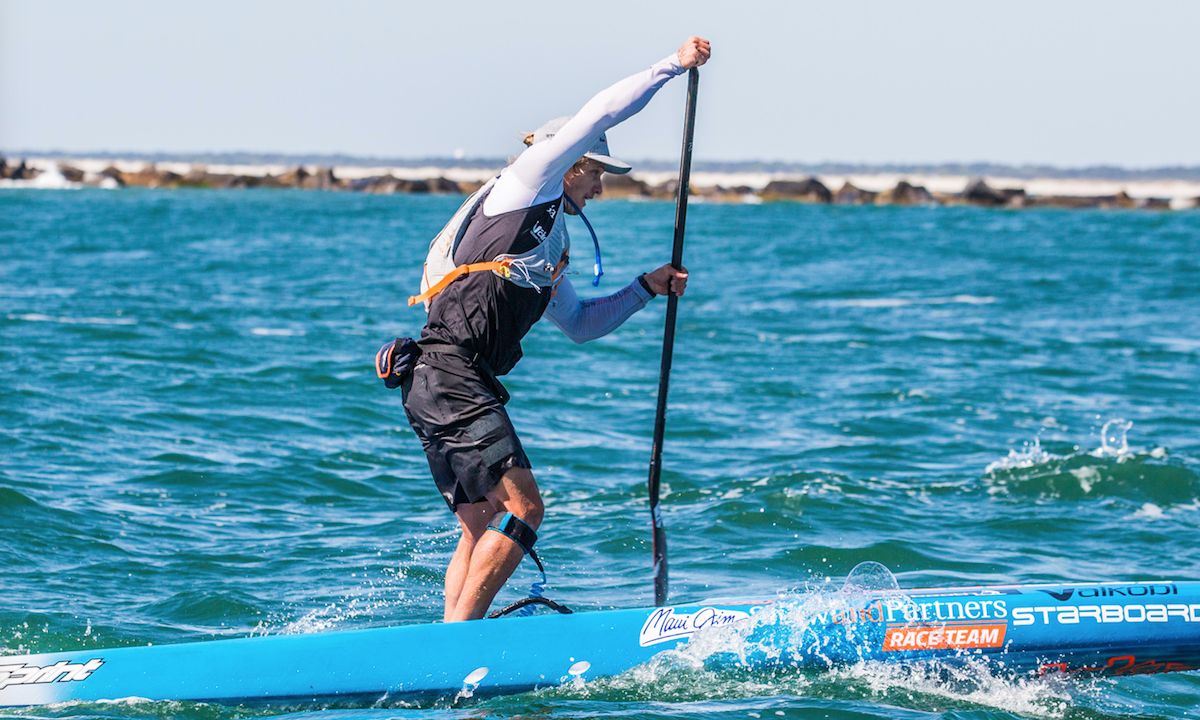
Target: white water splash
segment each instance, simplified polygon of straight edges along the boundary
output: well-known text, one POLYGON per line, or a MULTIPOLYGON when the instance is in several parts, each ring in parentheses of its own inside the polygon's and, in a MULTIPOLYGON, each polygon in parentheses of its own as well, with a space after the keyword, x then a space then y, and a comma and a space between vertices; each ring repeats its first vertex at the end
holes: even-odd
MULTIPOLYGON (((1106 458, 1124 462, 1136 456, 1137 451, 1131 448, 1128 442, 1128 433, 1134 423, 1123 418, 1114 418, 1105 422, 1100 431, 1100 446, 1085 453, 1093 458, 1106 458)), ((1031 441, 1025 442, 1019 450, 1010 449, 1007 456, 991 463, 984 470, 984 475, 992 475, 998 472, 1036 467, 1053 461, 1070 459, 1071 455, 1057 455, 1047 451, 1040 445, 1040 437, 1036 437, 1031 441)), ((1070 471, 1080 482, 1084 492, 1088 492, 1100 474, 1094 467, 1075 468, 1070 471)), ((1157 447, 1147 454, 1156 459, 1164 459, 1167 455, 1166 448, 1157 447)))
POLYGON ((1164 509, 1154 503, 1147 502, 1142 505, 1140 509, 1133 513, 1132 517, 1137 519, 1152 520, 1162 519, 1166 514, 1164 509))
POLYGON ((896 308, 920 305, 939 305, 956 304, 979 305, 991 304, 996 302, 996 298, 992 296, 975 296, 964 294, 947 297, 916 298, 908 297, 865 298, 840 300, 831 300, 819 304, 829 307, 882 308, 896 308))
POLYGON ((454 703, 473 697, 474 693, 490 671, 489 667, 484 666, 475 669, 466 676, 463 680, 463 686, 456 695, 453 701, 454 703))
POLYGON ((403 568, 387 569, 382 580, 366 580, 358 596, 346 596, 337 601, 309 610, 298 618, 288 621, 273 617, 258 624, 250 633, 251 637, 276 634, 289 635, 318 633, 338 628, 353 620, 361 618, 374 618, 385 614, 385 610, 404 604, 408 595, 404 589, 406 574, 403 568))
POLYGON ((1100 471, 1089 465, 1084 467, 1070 469, 1069 472, 1078 481, 1083 492, 1086 494, 1090 493, 1095 484, 1101 477, 1100 471))
POLYGON ((1074 703, 1076 689, 1062 679, 1051 676, 1016 677, 982 661, 966 660, 955 664, 932 662, 903 665, 879 663, 861 663, 834 669, 828 674, 831 679, 847 683, 863 685, 871 695, 885 702, 923 707, 928 704, 920 701, 920 696, 928 696, 1036 717, 1061 718, 1074 703))
POLYGON ((34 179, 0 179, 0 189, 14 188, 41 189, 52 189, 56 190, 67 189, 76 190, 83 187, 82 183, 70 181, 62 173, 56 165, 42 167, 40 172, 34 179))
POLYGON ((1101 429, 1101 446, 1090 453, 1093 457, 1107 457, 1114 458, 1119 462, 1123 462, 1133 456, 1128 444, 1127 433, 1133 427, 1133 423, 1122 418, 1115 418, 1106 422, 1101 429))
POLYGON ((1042 448, 1040 444, 1040 438, 1036 438, 1031 442, 1025 442, 1020 450, 1010 450, 1005 458, 990 463, 983 472, 987 475, 991 475, 1001 471, 1034 467, 1061 457, 1052 454, 1042 448))
POLYGON ((559 678, 560 685, 569 685, 576 690, 583 690, 587 684, 583 675, 591 669, 591 663, 585 660, 580 660, 572 664, 568 669, 566 675, 559 678))
POLYGON ((899 590, 899 584, 891 570, 881 563, 873 561, 863 561, 854 567, 847 576, 841 592, 845 595, 854 595, 870 591, 890 591, 899 590))
POLYGON ((138 324, 135 318, 87 317, 53 316, 37 313, 26 313, 24 314, 8 314, 7 319, 12 320, 19 320, 29 322, 46 322, 70 325, 114 325, 125 326, 138 324))
POLYGON ((965 656, 950 662, 905 663, 860 662, 824 670, 781 667, 748 669, 708 663, 715 656, 762 659, 779 656, 781 648, 772 648, 752 639, 757 628, 778 624, 790 626, 793 638, 803 643, 804 628, 862 606, 863 600, 893 586, 894 576, 885 566, 871 562, 855 568, 840 589, 833 589, 834 582, 816 583, 761 609, 750 621, 698 632, 688 642, 618 676, 590 681, 586 686, 569 682, 542 693, 575 698, 619 697, 624 701, 644 699, 659 702, 685 702, 787 695, 801 697, 843 697, 849 690, 898 707, 928 708, 932 698, 1035 717, 1061 718, 1088 684, 1056 677, 1018 675, 981 659, 965 656))

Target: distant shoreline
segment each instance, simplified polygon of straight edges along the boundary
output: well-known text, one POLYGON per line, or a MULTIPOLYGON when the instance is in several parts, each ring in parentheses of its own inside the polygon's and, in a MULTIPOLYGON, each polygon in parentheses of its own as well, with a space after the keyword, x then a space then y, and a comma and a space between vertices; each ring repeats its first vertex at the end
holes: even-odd
MULTIPOLYGON (((936 176, 998 177, 1024 179, 1072 179, 1128 181, 1174 180, 1200 182, 1200 165, 1184 166, 1127 167, 1114 165, 1096 165, 1069 167, 1041 164, 1012 164, 988 162, 906 163, 800 162, 755 160, 707 160, 696 158, 692 167, 695 172, 721 174, 764 174, 794 176, 902 175, 936 176)), ((263 166, 288 166, 426 168, 431 167, 460 170, 491 170, 503 167, 508 161, 502 157, 462 157, 434 156, 414 158, 326 153, 203 152, 195 153, 101 151, 77 152, 54 150, 12 150, 0 148, 0 158, 36 158, 67 161, 85 159, 151 163, 178 163, 206 165, 263 166)), ((676 160, 643 159, 630 161, 637 170, 645 172, 675 172, 679 166, 676 160)))
MULTIPOLYGON (((691 193, 702 201, 753 203, 780 201, 851 205, 969 205, 1018 208, 1033 207, 1183 210, 1200 207, 1200 167, 1194 177, 1085 177, 1060 169, 1060 176, 1022 176, 1018 168, 995 167, 996 172, 961 172, 977 166, 915 166, 907 170, 886 166, 831 166, 819 171, 813 166, 789 166, 790 170, 774 170, 740 162, 736 167, 697 163, 691 177, 691 193)), ((173 188, 270 188, 378 193, 417 193, 465 194, 473 191, 505 165, 503 161, 461 160, 448 163, 407 161, 402 164, 308 164, 294 157, 279 158, 284 162, 205 162, 157 158, 51 154, 9 159, 0 154, 0 187, 69 188, 89 186, 113 189, 124 187, 173 188)), ((647 162, 628 176, 605 176, 605 196, 612 198, 664 199, 673 197, 677 169, 647 162)), ((229 160, 263 160, 273 156, 209 156, 229 160)), ((1168 173, 1167 167, 1139 173, 1168 173)))

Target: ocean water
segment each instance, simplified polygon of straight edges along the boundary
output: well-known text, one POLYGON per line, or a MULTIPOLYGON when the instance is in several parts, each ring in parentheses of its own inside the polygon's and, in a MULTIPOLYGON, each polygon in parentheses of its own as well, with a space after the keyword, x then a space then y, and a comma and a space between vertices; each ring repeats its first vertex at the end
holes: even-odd
MULTIPOLYGON (((1200 578, 1200 213, 1012 211, 965 208, 852 208, 779 205, 692 205, 685 259, 693 278, 681 306, 665 453, 664 498, 674 600, 777 595, 802 586, 837 585, 856 563, 871 560, 889 566, 903 586, 1200 578)), ((454 523, 435 490, 398 400, 372 374, 373 353, 386 338, 418 332, 424 314, 403 302, 415 290, 427 241, 458 204, 458 198, 265 191, 18 191, 0 192, 0 649, 2 654, 367 627, 438 619, 441 573, 454 543, 454 523)), ((874 667, 765 676, 716 674, 662 661, 611 678, 517 695, 420 706, 223 706, 139 701, 0 711, 0 717, 227 718, 283 715, 340 720, 365 717, 971 718, 1200 718, 1200 675, 1185 674, 1100 680, 1007 679, 977 668, 950 677, 874 667)), ((609 337, 577 347, 546 322, 527 337, 525 358, 508 380, 511 411, 547 497, 548 515, 538 545, 551 570, 549 594, 579 610, 652 604, 646 482, 664 304, 660 299, 609 337)), ((588 208, 605 248, 606 293, 670 257, 672 204, 610 201, 588 208)), ((501 601, 520 598, 534 573, 523 565, 501 601)), ((575 284, 590 293, 586 268, 575 284)))

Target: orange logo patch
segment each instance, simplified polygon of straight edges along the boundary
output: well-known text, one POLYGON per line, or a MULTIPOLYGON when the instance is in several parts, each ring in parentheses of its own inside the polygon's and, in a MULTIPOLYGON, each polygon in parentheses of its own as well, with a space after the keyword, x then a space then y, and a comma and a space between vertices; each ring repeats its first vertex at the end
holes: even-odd
POLYGON ((949 625, 913 626, 890 628, 886 631, 883 646, 883 651, 898 651, 989 648, 1001 647, 1004 641, 1007 624, 983 624, 981 625, 949 625))

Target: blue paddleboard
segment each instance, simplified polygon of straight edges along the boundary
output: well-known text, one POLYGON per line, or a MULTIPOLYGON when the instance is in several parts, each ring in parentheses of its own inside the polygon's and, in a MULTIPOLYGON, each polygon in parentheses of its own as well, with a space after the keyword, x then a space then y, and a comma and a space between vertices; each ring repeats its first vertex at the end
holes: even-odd
POLYGON ((688 651, 687 642, 704 636, 705 662, 715 666, 822 668, 864 661, 894 663, 981 658, 1017 673, 1073 673, 1118 675, 1196 670, 1200 665, 1200 583, 1161 582, 925 589, 800 596, 784 601, 675 606, 520 617, 449 624, 436 623, 369 629, 0 657, 0 707, 135 697, 157 700, 203 700, 223 703, 415 695, 450 697, 464 691, 497 694, 619 674, 666 650, 688 651))

